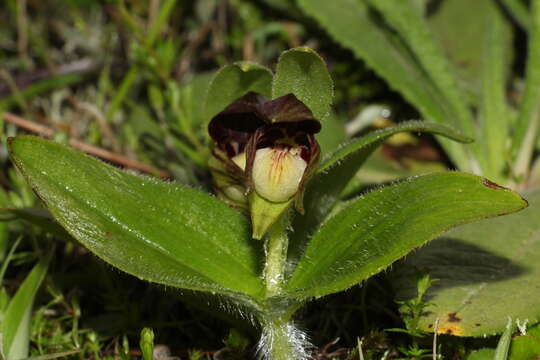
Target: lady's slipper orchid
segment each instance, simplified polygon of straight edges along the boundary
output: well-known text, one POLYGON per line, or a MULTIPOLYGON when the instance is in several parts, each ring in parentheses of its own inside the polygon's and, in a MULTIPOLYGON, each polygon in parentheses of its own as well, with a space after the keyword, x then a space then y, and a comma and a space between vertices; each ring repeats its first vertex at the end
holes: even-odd
POLYGON ((252 218, 254 238, 261 238, 271 226, 294 201, 297 210, 303 214, 302 200, 306 182, 319 162, 320 148, 313 134, 320 131, 320 124, 306 105, 297 99, 292 93, 270 101, 260 94, 249 93, 234 102, 213 118, 209 125, 209 134, 217 144, 209 163, 218 196, 231 205, 243 208, 249 208, 252 218))

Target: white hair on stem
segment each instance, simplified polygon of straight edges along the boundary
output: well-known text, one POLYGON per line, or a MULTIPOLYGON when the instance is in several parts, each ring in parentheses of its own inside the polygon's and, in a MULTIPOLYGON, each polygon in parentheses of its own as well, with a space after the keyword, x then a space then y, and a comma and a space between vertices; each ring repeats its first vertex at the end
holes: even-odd
POLYGON ((263 360, 283 360, 273 358, 274 351, 274 347, 286 338, 287 345, 289 346, 289 352, 292 356, 289 360, 307 360, 311 359, 310 355, 313 348, 306 333, 303 331, 297 328, 293 322, 286 322, 288 323, 277 325, 263 326, 261 337, 257 346, 256 354, 258 359, 263 360))

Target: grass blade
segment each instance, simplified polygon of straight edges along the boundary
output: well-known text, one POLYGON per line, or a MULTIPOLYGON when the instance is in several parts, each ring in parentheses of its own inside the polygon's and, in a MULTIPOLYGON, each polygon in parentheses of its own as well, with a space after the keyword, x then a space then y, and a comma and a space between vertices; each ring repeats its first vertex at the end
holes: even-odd
POLYGON ((30 323, 32 310, 34 299, 41 284, 46 275, 48 266, 54 250, 51 250, 33 269, 24 281, 10 302, 6 311, 4 320, 1 326, 3 341, 3 348, 7 359, 14 360, 24 359, 28 356, 28 352, 30 336, 30 323))
POLYGON ((485 37, 483 44, 482 89, 482 96, 480 105, 481 131, 478 141, 486 155, 487 166, 484 174, 495 181, 504 181, 503 171, 508 160, 506 145, 508 136, 510 121, 510 116, 506 100, 506 90, 507 78, 510 62, 505 55, 512 41, 511 29, 498 8, 494 7, 487 14, 485 37))
POLYGON ((501 336, 498 343, 493 360, 507 360, 510 346, 511 345, 512 335, 514 327, 511 318, 509 318, 508 323, 504 332, 501 336))
POLYGON ((529 34, 527 67, 526 71, 525 92, 515 130, 513 137, 512 146, 514 158, 514 175, 518 177, 518 181, 523 181, 528 170, 538 134, 540 118, 540 0, 533 0, 532 5, 532 26, 529 34))
POLYGON ((13 255, 15 251, 20 243, 22 239, 22 234, 21 237, 20 235, 12 246, 9 252, 6 257, 2 260, 2 265, 0 268, 0 283, 2 283, 4 278, 5 273, 13 255))

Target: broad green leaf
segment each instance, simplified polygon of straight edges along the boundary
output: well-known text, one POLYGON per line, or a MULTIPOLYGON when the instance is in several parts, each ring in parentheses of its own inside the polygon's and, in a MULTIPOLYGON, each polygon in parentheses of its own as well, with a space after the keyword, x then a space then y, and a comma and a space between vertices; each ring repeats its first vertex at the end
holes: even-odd
MULTIPOLYGON (((455 115, 450 109, 448 102, 412 55, 409 50, 395 34, 392 30, 387 28, 373 17, 364 0, 336 0, 332 1, 318 0, 297 0, 299 5, 308 15, 313 16, 330 35, 339 43, 353 51, 355 55, 363 60, 389 83, 391 87, 401 92, 405 99, 415 105, 426 119, 442 124, 458 126, 455 115)), ((452 159, 460 169, 467 171, 471 169, 470 156, 464 146, 443 140, 442 144, 452 159)))
POLYGON ((211 82, 204 102, 206 123, 207 122, 231 103, 249 92, 257 92, 270 98, 272 91, 272 75, 271 71, 264 67, 255 63, 249 62, 238 62, 226 66, 218 71, 211 82))
POLYGON ((514 169, 515 175, 520 176, 525 175, 529 168, 532 155, 540 128, 540 22, 540 0, 533 0, 531 14, 531 27, 529 32, 528 49, 528 54, 525 85, 525 91, 523 97, 517 122, 515 126, 512 142, 512 147, 514 159, 514 169))
POLYGON ((426 22, 409 3, 405 1, 385 0, 368 0, 369 4, 380 12, 388 23, 398 32, 408 45, 421 65, 433 82, 435 86, 444 97, 448 106, 452 108, 453 112, 456 116, 455 120, 461 130, 470 136, 474 134, 474 125, 472 115, 457 85, 457 79, 451 68, 449 63, 441 47, 436 43, 430 30, 426 22))
POLYGON ((7 307, 3 321, 0 327, 0 331, 2 336, 2 343, 3 351, 7 359, 14 360, 20 360, 28 357, 28 353, 30 337, 30 323, 33 304, 37 292, 47 272, 48 265, 53 253, 51 250, 33 269, 21 285, 7 307))
POLYGON ((401 257, 447 230, 467 222, 520 210, 526 206, 526 202, 518 194, 494 184, 483 178, 468 174, 447 172, 432 174, 409 179, 374 191, 352 201, 346 207, 326 221, 313 236, 286 286, 288 296, 304 298, 314 296, 322 296, 346 289, 385 269, 401 257))
POLYGON ((421 319, 420 326, 425 330, 432 330, 431 326, 436 318, 440 319, 439 331, 443 333, 450 331, 456 335, 469 336, 480 336, 501 333, 505 328, 508 316, 533 324, 540 320, 540 264, 538 260, 540 256, 540 191, 524 195, 530 204, 529 208, 519 213, 463 226, 448 233, 407 257, 405 263, 395 268, 392 281, 399 300, 414 297, 414 282, 413 273, 415 268, 427 268, 432 278, 439 280, 425 294, 432 304, 421 319))
POLYGON ((259 277, 259 254, 255 243, 251 241, 249 223, 246 218, 211 196, 195 189, 123 172, 100 161, 52 142, 35 137, 22 136, 12 139, 10 146, 12 159, 56 219, 71 235, 102 259, 119 269, 143 279, 171 286, 206 291, 247 294, 257 297, 262 291, 262 283, 259 277))
POLYGON ((304 204, 306 215, 296 215, 293 224, 294 231, 291 235, 291 244, 289 255, 291 259, 297 257, 309 235, 316 230, 339 199, 340 195, 351 179, 370 155, 387 139, 393 135, 403 132, 431 133, 441 135, 457 141, 468 142, 469 138, 463 136, 446 126, 418 121, 409 121, 393 127, 371 132, 364 136, 349 141, 324 158, 317 174, 309 182, 305 197, 304 204))
POLYGON ((333 97, 333 83, 324 61, 316 52, 307 47, 298 47, 284 52, 280 57, 277 66, 272 88, 272 97, 275 98, 292 93, 301 101, 308 106, 313 113, 314 117, 319 120, 323 121, 329 113, 333 97))

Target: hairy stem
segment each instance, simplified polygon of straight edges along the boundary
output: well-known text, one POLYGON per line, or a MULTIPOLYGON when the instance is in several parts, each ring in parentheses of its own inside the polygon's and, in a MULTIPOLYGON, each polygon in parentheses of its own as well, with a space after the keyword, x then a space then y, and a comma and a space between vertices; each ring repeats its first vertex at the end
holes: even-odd
POLYGON ((262 358, 269 360, 303 360, 308 359, 308 350, 310 345, 305 334, 296 328, 292 322, 285 318, 275 317, 266 319, 263 325, 263 335, 259 347, 259 352, 262 358))
POLYGON ((266 239, 265 247, 266 253, 266 260, 264 272, 264 279, 266 287, 267 306, 266 313, 261 320, 263 331, 262 337, 259 346, 259 354, 261 358, 272 360, 299 360, 306 359, 306 349, 309 345, 304 334, 296 328, 290 319, 293 312, 286 305, 272 299, 281 293, 283 285, 285 268, 287 255, 288 239, 286 232, 287 216, 282 216, 272 227, 266 239))
POLYGON ((285 217, 281 217, 273 226, 266 240, 266 261, 264 273, 264 277, 266 286, 266 292, 268 298, 279 294, 283 283, 285 265, 286 261, 288 242, 288 238, 286 232, 286 222, 285 217))

